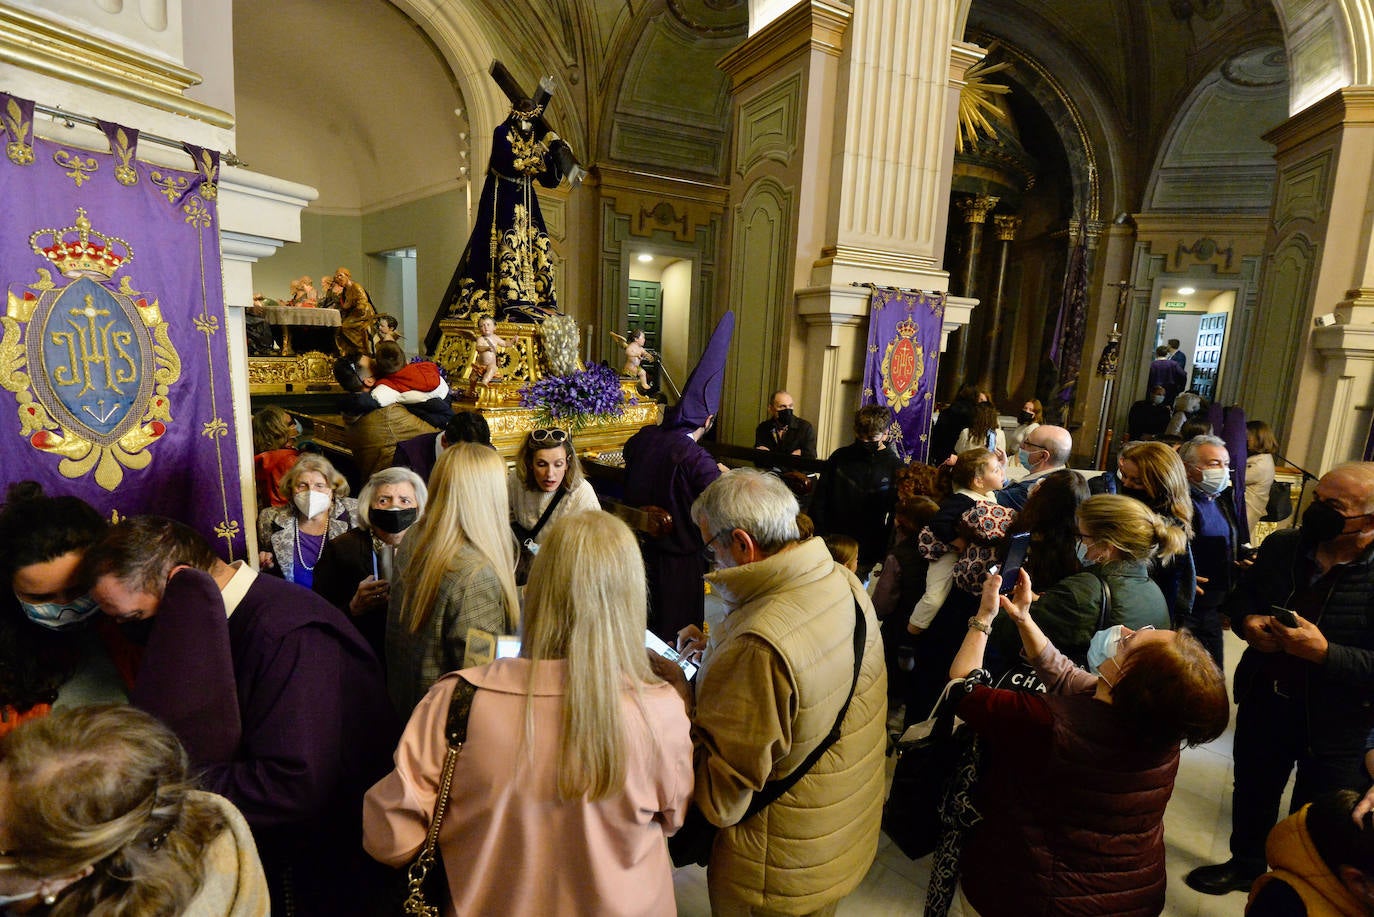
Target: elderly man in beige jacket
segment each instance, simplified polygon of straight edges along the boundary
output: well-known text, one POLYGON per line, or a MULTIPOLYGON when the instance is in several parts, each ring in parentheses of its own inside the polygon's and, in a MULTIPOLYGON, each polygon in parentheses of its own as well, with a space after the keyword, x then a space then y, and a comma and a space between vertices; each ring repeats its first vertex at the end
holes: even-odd
POLYGON ((692 513, 717 569, 706 578, 728 609, 723 622, 710 633, 695 688, 693 739, 697 805, 710 823, 720 826, 708 865, 708 884, 713 915, 833 914, 839 901, 861 883, 877 850, 884 790, 886 679, 878 621, 859 580, 833 561, 819 537, 799 542, 796 499, 777 477, 742 468, 722 476, 693 504, 692 513), (745 817, 754 796, 769 782, 787 777, 825 740, 854 686, 839 737, 790 790, 756 814, 745 817), (857 682, 855 676, 856 605, 866 624, 857 682))

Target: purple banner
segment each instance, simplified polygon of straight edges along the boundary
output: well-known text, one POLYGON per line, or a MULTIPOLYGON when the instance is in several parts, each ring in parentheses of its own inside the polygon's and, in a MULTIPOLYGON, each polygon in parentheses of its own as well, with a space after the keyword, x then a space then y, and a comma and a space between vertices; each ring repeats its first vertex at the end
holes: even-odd
POLYGON ((893 435, 888 440, 905 461, 925 461, 927 457, 946 293, 906 291, 891 288, 875 288, 872 293, 862 403, 885 405, 891 409, 895 418, 893 435))
POLYGON ((184 172, 136 160, 137 131, 104 122, 100 126, 112 148, 106 153, 33 138, 32 104, 0 94, 0 116, 6 153, 0 160, 0 200, 5 201, 5 218, 0 227, 0 280, 8 294, 0 325, 0 492, 15 480, 36 479, 50 495, 78 495, 107 516, 153 513, 178 519, 198 529, 226 559, 244 557, 245 533, 229 375, 214 182, 219 155, 196 149, 196 170, 184 172))

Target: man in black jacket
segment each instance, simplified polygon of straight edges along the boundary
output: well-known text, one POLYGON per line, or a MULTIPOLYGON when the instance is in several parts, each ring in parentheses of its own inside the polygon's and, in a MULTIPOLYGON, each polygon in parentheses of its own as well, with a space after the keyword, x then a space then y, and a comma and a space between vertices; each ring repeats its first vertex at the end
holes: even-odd
POLYGON ((858 577, 864 579, 874 564, 882 561, 888 546, 896 500, 896 472, 903 464, 895 452, 887 447, 888 428, 892 421, 891 411, 885 406, 869 405, 858 409, 854 419, 855 442, 834 451, 828 459, 809 509, 818 534, 845 534, 859 542, 858 577))
POLYGON ((1338 465, 1320 479, 1300 530, 1275 532, 1264 541, 1257 557, 1223 607, 1235 632, 1249 644, 1234 675, 1238 710, 1234 744, 1234 782, 1230 861, 1193 870, 1187 877, 1188 886, 1211 895, 1246 889, 1265 868, 1265 838, 1277 819, 1279 800, 1295 763, 1298 775, 1292 796, 1292 812, 1326 792, 1344 788, 1363 790, 1369 782, 1362 765, 1367 736, 1374 725, 1374 462, 1338 465))

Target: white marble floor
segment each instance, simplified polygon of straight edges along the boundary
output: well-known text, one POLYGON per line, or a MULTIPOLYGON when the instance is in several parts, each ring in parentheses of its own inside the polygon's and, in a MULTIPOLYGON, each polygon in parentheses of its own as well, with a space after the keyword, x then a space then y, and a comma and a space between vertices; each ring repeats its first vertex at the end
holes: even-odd
MULTIPOLYGON (((1205 747, 1184 750, 1175 789, 1165 816, 1168 883, 1165 917, 1238 917, 1243 914, 1246 895, 1237 891, 1222 897, 1198 894, 1186 886, 1183 878, 1193 867, 1227 860, 1231 802, 1233 705, 1232 725, 1222 737, 1205 747)), ((929 857, 913 862, 882 837, 877 857, 862 885, 839 906, 841 917, 876 917, 921 914, 930 865, 929 857)), ((677 870, 674 876, 679 914, 683 917, 707 917, 710 911, 703 868, 687 867, 677 870)), ((1228 685, 1244 645, 1236 636, 1226 633, 1226 648, 1228 685)), ((950 917, 963 917, 956 903, 950 917)), ((1286 798, 1280 811, 1287 812, 1286 798)))

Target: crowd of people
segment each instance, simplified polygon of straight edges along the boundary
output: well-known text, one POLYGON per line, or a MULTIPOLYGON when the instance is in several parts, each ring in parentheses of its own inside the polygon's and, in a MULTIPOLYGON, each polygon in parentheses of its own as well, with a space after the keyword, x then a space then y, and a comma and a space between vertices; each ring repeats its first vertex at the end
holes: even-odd
MULTIPOLYGON (((938 851, 932 897, 956 878, 968 913, 1159 914, 1165 895, 1163 820, 1183 745, 1207 744, 1227 729, 1230 707, 1221 661, 1226 626, 1247 643, 1237 674, 1232 859, 1192 871, 1187 883, 1212 895, 1255 886, 1253 913, 1374 913, 1374 848, 1363 820, 1374 763, 1374 463, 1340 464, 1321 478, 1299 527, 1250 543, 1269 502, 1249 488, 1274 480, 1274 434, 1238 413, 1194 411, 1187 440, 1151 432, 1121 448, 1108 475, 1068 469, 1073 437, 1029 400, 1005 431, 991 400, 968 388, 941 414, 931 438, 933 465, 898 459, 888 409, 869 405, 854 415, 853 442, 832 452, 815 478, 719 465, 701 443, 719 408, 719 373, 706 364, 662 422, 626 444, 625 505, 671 512, 668 531, 647 536, 602 509, 566 430, 530 430, 509 471, 479 413, 464 412, 394 445, 388 466, 369 471, 357 496, 325 456, 298 447, 299 428, 279 407, 254 417, 260 513, 258 565, 224 560, 200 534, 174 520, 137 515, 111 524, 80 500, 15 484, 0 508, 1 571, 9 583, 0 611, 0 910, 46 914, 374 914, 396 906, 406 866, 432 851, 444 875, 436 905, 447 914, 674 914, 673 863, 703 863, 713 914, 831 914, 869 873, 884 816, 887 758, 904 727, 925 719, 942 695, 977 739, 965 803, 975 816, 950 820, 938 851), (1294 766, 1293 816, 1275 827, 1281 793, 1294 766), (679 655, 646 651, 651 630, 679 655)), ((815 435, 787 391, 776 391, 756 437, 760 466, 814 461, 815 435)), ((400 365, 387 395, 443 398, 424 370, 400 365)))

